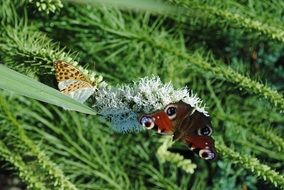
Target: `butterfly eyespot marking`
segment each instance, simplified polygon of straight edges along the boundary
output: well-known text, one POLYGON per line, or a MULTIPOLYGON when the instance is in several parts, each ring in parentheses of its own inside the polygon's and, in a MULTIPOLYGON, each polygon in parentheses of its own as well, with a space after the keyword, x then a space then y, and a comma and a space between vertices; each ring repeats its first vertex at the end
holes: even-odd
POLYGON ((172 105, 168 105, 165 109, 166 114, 168 115, 169 119, 171 119, 171 120, 176 118, 176 108, 177 110, 176 106, 172 105))
POLYGON ((200 128, 197 130, 197 134, 200 136, 210 136, 211 135, 213 131, 211 127, 207 125, 207 126, 200 128))
POLYGON ((203 149, 199 151, 199 156, 204 159, 206 160, 210 160, 214 159, 216 155, 215 154, 215 153, 207 149, 203 149))
POLYGON ((155 125, 155 124, 152 118, 148 116, 142 116, 140 120, 141 125, 147 128, 148 129, 152 129, 155 125))

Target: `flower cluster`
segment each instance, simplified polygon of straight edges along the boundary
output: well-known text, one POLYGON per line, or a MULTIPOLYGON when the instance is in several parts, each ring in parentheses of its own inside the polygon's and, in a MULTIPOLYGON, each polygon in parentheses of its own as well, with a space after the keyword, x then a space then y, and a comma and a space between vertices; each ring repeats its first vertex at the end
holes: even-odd
POLYGON ((197 165, 193 163, 192 162, 190 159, 185 159, 182 155, 168 151, 168 148, 173 147, 171 146, 175 143, 174 142, 172 139, 172 137, 166 136, 165 136, 159 140, 163 143, 162 144, 158 149, 156 154, 159 159, 159 161, 163 163, 168 162, 172 163, 183 170, 188 173, 193 174, 195 170, 197 167, 197 165))
POLYGON ((54 12, 53 13, 57 10, 55 9, 59 9, 63 7, 63 5, 61 1, 62 0, 29 0, 30 3, 34 3, 38 10, 42 12, 46 12, 48 15, 50 12, 54 12))
POLYGON ((186 88, 175 90, 171 83, 163 84, 159 77, 148 77, 142 78, 139 81, 135 82, 131 85, 123 85, 119 87, 111 87, 107 86, 105 87, 99 88, 96 94, 96 102, 94 106, 98 109, 99 114, 107 120, 110 121, 112 126, 115 131, 120 132, 139 131, 143 129, 139 123, 138 120, 139 115, 145 113, 149 113, 159 109, 163 109, 165 105, 182 100, 206 115, 209 115, 202 106, 202 102, 199 98, 186 88))

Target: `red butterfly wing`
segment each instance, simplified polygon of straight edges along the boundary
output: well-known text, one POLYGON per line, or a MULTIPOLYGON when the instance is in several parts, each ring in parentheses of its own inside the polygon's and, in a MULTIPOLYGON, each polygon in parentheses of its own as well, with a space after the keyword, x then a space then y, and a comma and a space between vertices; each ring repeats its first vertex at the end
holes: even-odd
POLYGON ((176 140, 181 140, 187 144, 189 148, 198 154, 202 158, 207 160, 211 160, 216 159, 217 155, 214 146, 214 141, 211 135, 213 130, 212 130, 210 118, 206 116, 202 113, 196 110, 188 104, 187 104, 182 101, 178 101, 180 102, 170 104, 163 110, 158 111, 151 114, 145 114, 140 117, 140 123, 148 129, 155 129, 158 133, 169 134, 174 134, 173 139, 176 140))
POLYGON ((141 117, 140 118, 140 123, 148 129, 154 129, 159 133, 168 134, 172 134, 173 130, 173 126, 171 121, 168 117, 166 113, 163 111, 159 111, 149 115, 144 115, 141 117))
POLYGON ((201 158, 208 160, 213 160, 217 158, 217 154, 214 147, 214 140, 209 136, 200 136, 196 135, 192 136, 189 135, 183 138, 184 141, 192 151, 196 152, 201 158))
POLYGON ((154 122, 156 125, 158 129, 157 128, 158 132, 159 133, 172 133, 173 131, 173 126, 171 121, 168 117, 166 113, 164 111, 160 111, 160 112, 155 113, 151 115, 154 120, 154 122))
POLYGON ((180 139, 187 144, 189 148, 195 152, 202 158, 207 160, 211 160, 216 159, 217 155, 214 146, 214 141, 211 135, 213 131, 211 123, 210 118, 203 114, 203 113, 193 109, 190 105, 181 101, 176 104, 176 117, 172 119, 172 122, 176 124, 174 133, 174 139, 180 139), (185 114, 185 109, 188 114, 185 114))

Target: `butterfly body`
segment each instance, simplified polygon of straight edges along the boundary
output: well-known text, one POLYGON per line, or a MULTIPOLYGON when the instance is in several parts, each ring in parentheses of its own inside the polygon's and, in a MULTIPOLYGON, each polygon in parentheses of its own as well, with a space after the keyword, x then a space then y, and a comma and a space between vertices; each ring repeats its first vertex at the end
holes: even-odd
POLYGON ((194 108, 182 101, 178 101, 180 102, 170 104, 166 106, 164 110, 160 110, 155 112, 151 114, 145 114, 140 117, 140 123, 148 129, 155 129, 158 133, 167 134, 173 134, 173 140, 180 140, 184 142, 190 149, 199 154, 199 156, 207 160, 212 160, 216 158, 216 155, 213 138, 211 137, 212 131, 211 123, 210 118, 206 116, 202 113, 198 111, 194 108))
POLYGON ((57 61, 53 63, 55 68, 56 74, 56 78, 58 82, 58 87, 61 92, 82 103, 84 102, 95 92, 96 88, 88 78, 78 69, 74 66, 63 61, 57 61))

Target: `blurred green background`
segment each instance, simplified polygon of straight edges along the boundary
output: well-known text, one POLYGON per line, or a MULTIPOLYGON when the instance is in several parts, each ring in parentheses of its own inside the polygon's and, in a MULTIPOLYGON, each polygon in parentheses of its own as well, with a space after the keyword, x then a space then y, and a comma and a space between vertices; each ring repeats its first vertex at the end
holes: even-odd
POLYGON ((111 85, 129 83, 145 76, 158 75, 164 83, 171 81, 176 88, 187 86, 202 99, 212 119, 214 130, 213 136, 215 140, 219 157, 216 162, 207 162, 190 153, 183 154, 186 148, 177 142, 172 146, 181 149, 180 154, 197 166, 193 173, 187 173, 182 166, 170 160, 164 161, 156 152, 163 143, 161 136, 151 131, 146 131, 139 133, 119 134, 112 131, 108 123, 99 117, 65 110, 55 106, 1 90, 0 101, 0 189, 8 189, 17 186, 21 189, 140 189, 212 189, 216 190, 251 189, 284 189, 283 165, 284 157, 283 122, 284 100, 283 96, 284 84, 284 29, 283 20, 284 2, 280 0, 267 1, 247 0, 231 0, 227 1, 215 0, 206 1, 190 0, 137 1, 123 0, 94 1, 28 0, 6 0, 0 2, 0 63, 12 69, 57 89, 52 63, 56 60, 77 61, 85 68, 97 72, 111 85))

